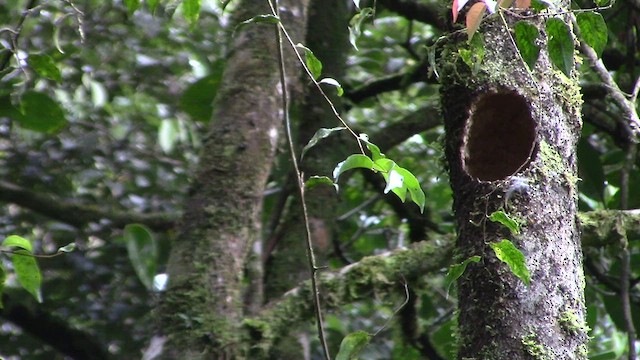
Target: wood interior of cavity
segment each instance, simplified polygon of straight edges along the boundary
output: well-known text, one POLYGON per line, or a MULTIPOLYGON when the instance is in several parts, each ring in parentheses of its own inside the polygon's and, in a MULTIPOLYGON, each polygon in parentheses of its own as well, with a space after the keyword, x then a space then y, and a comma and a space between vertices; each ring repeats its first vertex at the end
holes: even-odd
POLYGON ((514 92, 498 93, 483 94, 472 107, 466 128, 462 152, 464 168, 470 176, 485 181, 493 181, 503 179, 517 172, 525 166, 530 160, 535 138, 536 127, 531 115, 531 108, 523 97, 514 92))

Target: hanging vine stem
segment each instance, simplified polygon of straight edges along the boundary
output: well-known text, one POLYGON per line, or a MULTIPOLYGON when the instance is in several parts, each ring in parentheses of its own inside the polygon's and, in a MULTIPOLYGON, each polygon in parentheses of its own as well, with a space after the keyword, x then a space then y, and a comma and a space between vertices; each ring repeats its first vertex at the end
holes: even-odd
MULTIPOLYGON (((365 153, 360 137, 346 122, 341 116, 333 103, 320 85, 320 84, 316 79, 299 52, 296 45, 291 38, 288 32, 280 20, 277 24, 280 30, 278 36, 284 36, 296 55, 305 72, 331 109, 333 114, 340 122, 356 139, 360 150, 363 155, 365 153)), ((269 0, 269 5, 273 15, 280 19, 278 5, 278 0, 269 0), (276 1, 275 7, 271 2, 276 1)))
MULTIPOLYGON (((278 45, 278 57, 280 68, 280 78, 282 94, 282 106, 287 140, 296 177, 302 208, 305 231, 307 257, 311 280, 311 285, 319 339, 322 346, 324 356, 326 360, 331 360, 325 333, 322 311, 320 301, 320 294, 318 286, 317 274, 320 269, 317 265, 313 248, 309 221, 305 197, 304 182, 304 174, 300 171, 291 132, 291 124, 288 109, 289 101, 286 80, 286 69, 284 60, 283 41, 283 33, 286 36, 304 67, 316 84, 336 115, 348 129, 346 124, 339 116, 335 108, 326 95, 321 89, 302 60, 286 31, 279 21, 276 33, 278 45)), ((278 0, 269 0, 269 5, 274 16, 280 18, 279 7, 278 0)), ((349 128, 350 132, 359 139, 357 135, 349 128)))

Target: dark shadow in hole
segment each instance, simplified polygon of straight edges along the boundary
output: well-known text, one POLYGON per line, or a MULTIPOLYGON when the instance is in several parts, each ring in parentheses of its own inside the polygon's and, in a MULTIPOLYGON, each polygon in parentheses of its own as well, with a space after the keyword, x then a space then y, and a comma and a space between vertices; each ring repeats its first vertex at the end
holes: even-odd
POLYGON ((472 177, 485 181, 493 181, 503 179, 514 174, 525 167, 533 156, 534 144, 536 132, 536 125, 531 116, 531 109, 525 98, 514 92, 483 94, 471 108, 470 117, 467 121, 462 152, 464 169, 472 177))

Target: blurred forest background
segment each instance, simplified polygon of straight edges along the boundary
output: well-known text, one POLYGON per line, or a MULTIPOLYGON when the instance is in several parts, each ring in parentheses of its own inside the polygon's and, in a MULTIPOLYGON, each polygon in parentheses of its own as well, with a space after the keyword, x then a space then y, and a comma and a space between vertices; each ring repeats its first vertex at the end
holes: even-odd
MULTIPOLYGON (((37 260, 42 274, 42 304, 19 286, 8 253, 0 254, 6 277, 0 313, 0 356, 9 359, 138 359, 148 347, 156 329, 163 278, 172 245, 184 230, 180 221, 199 164, 200 152, 212 122, 217 122, 212 104, 227 68, 235 25, 232 15, 243 3, 203 0, 197 17, 177 1, 91 0, 0 0, 0 239, 16 234, 32 241, 35 254, 51 254, 71 242, 77 245, 76 251, 37 260)), ((344 119, 357 133, 365 133, 388 156, 418 177, 426 198, 424 214, 413 202, 402 203, 392 194, 385 194, 382 176, 356 171, 341 175, 339 191, 323 183, 308 192, 310 222, 319 264, 334 270, 372 256, 422 243, 441 249, 439 258, 424 260, 431 268, 429 274, 413 274, 408 301, 397 314, 395 310, 407 300, 402 282, 377 274, 390 288, 329 307, 325 319, 329 345, 334 354, 344 336, 358 329, 377 334, 361 355, 361 359, 454 359, 456 295, 443 282, 448 266, 456 262, 450 251, 455 234, 451 195, 442 149, 443 126, 439 113, 439 85, 429 58, 431 48, 440 36, 454 29, 450 19, 450 3, 438 0, 377 0, 374 13, 358 12, 352 1, 311 1, 305 36, 293 40, 309 47, 323 64, 323 77, 335 78, 345 91, 340 98, 333 87, 324 87, 344 119)), ((255 158, 242 169, 267 166, 268 180, 260 192, 259 251, 254 249, 243 282, 248 307, 270 302, 308 278, 303 228, 290 156, 281 125, 273 157, 255 158)), ((583 212, 621 209, 621 177, 632 139, 618 121, 624 116, 609 96, 605 86, 586 61, 580 64, 584 128, 578 148, 580 174, 579 205, 583 212)), ((621 280, 618 238, 593 236, 584 240, 590 359, 620 359, 628 350, 625 319, 620 308, 621 280)), ((602 12, 609 29, 608 43, 601 57, 622 90, 631 94, 640 71, 640 1, 618 0, 602 12)), ((318 129, 342 126, 301 72, 298 80, 292 82, 291 120, 298 153, 318 129)), ((355 141, 344 131, 332 135, 307 152, 301 165, 305 175, 330 176, 335 165, 357 150, 355 141)), ((631 257, 631 272, 623 275, 631 284, 633 323, 640 327, 640 215, 634 212, 626 223, 631 257)), ((281 354, 303 353, 313 359, 322 357, 311 316, 290 334, 296 340, 279 342, 272 358, 287 358, 281 354)), ((636 156, 628 171, 628 209, 640 208, 640 157, 636 156)), ((242 14, 266 14, 265 8, 242 9, 242 14)), ((218 192, 225 193, 240 183, 221 183, 218 192)), ((574 1, 575 8, 593 8, 591 1, 574 1)), ((276 35, 268 25, 253 23, 265 33, 276 35)), ((292 51, 288 53, 292 68, 296 66, 292 51)))

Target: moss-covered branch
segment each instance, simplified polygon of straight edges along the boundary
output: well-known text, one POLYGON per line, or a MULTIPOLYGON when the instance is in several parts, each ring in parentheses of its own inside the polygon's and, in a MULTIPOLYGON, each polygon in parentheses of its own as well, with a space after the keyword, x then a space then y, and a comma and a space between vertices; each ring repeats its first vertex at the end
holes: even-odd
MULTIPOLYGON (((324 273, 320 278, 321 293, 323 301, 323 309, 329 311, 339 309, 346 304, 371 298, 373 294, 381 295, 388 294, 404 294, 402 287, 403 280, 411 287, 419 277, 427 273, 433 273, 449 265, 452 257, 453 239, 443 237, 440 244, 436 245, 432 242, 420 242, 407 249, 401 249, 375 256, 367 257, 356 263, 335 272, 324 273)), ((286 293, 281 299, 271 304, 256 317, 244 320, 244 333, 252 349, 251 358, 263 358, 280 335, 289 333, 292 328, 313 317, 313 304, 310 287, 307 281, 286 293)))
POLYGON ((622 211, 618 210, 603 210, 580 213, 578 215, 581 225, 583 246, 587 246, 598 247, 607 245, 618 244, 622 235, 631 240, 640 240, 640 209, 622 211))

